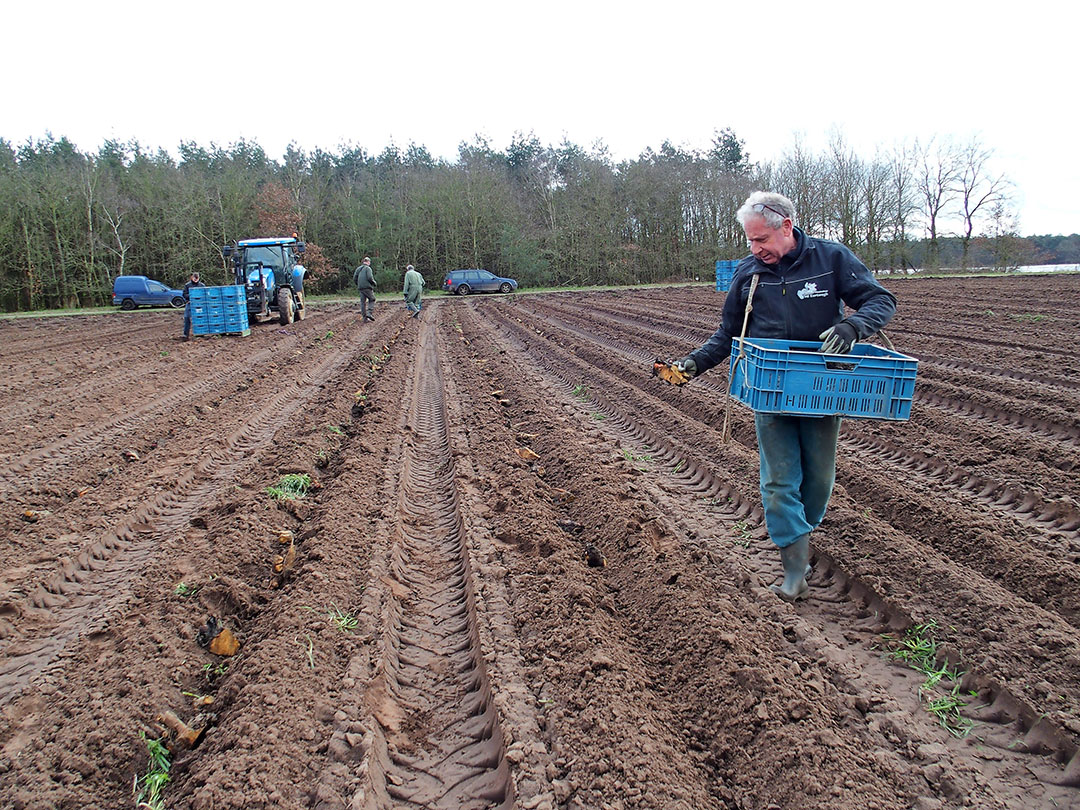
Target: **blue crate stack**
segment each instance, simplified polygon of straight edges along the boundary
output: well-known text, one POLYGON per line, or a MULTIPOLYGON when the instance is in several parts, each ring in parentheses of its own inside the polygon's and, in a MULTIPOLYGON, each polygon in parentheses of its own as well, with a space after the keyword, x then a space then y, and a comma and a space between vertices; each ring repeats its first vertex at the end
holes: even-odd
POLYGON ((914 358, 871 344, 856 343, 848 354, 821 354, 818 342, 755 338, 745 339, 745 357, 740 354, 741 338, 734 338, 729 369, 731 395, 757 412, 811 416, 837 415, 851 417, 903 421, 910 417, 918 361, 914 358))
POLYGON ((221 334, 250 335, 245 288, 241 285, 210 287, 194 287, 189 290, 191 306, 192 330, 195 335, 221 334))
POLYGON ((716 280, 716 290, 725 292, 729 290, 730 286, 738 260, 717 260, 715 268, 716 280))

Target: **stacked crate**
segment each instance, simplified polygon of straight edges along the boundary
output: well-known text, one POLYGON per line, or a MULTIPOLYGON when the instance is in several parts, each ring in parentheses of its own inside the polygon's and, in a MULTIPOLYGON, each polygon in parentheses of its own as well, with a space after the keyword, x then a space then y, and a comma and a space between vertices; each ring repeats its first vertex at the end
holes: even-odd
POLYGON ((189 293, 191 310, 192 330, 195 335, 223 334, 250 335, 245 288, 241 285, 209 287, 191 287, 189 293))
POLYGON ((716 287, 717 291, 728 291, 731 283, 738 260, 716 260, 716 287))

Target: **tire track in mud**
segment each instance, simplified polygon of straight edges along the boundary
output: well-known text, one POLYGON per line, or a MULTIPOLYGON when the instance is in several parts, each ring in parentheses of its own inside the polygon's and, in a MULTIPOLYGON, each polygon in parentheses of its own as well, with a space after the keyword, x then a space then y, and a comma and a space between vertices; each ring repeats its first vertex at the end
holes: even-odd
POLYGON ((243 470, 258 464, 257 453, 270 445, 279 429, 351 361, 358 363, 359 335, 353 335, 351 344, 335 350, 311 369, 300 372, 234 430, 228 438, 211 449, 168 490, 141 506, 122 524, 91 540, 76 557, 62 559, 59 571, 24 598, 15 591, 0 595, 3 616, 35 613, 41 624, 36 636, 13 635, 4 652, 5 661, 0 670, 0 706, 8 703, 36 678, 63 662, 58 660, 70 643, 83 636, 107 631, 109 615, 121 608, 129 594, 124 586, 158 550, 157 537, 164 532, 178 532, 226 480, 235 480, 243 470))
MULTIPOLYGON (((51 330, 46 338, 38 334, 26 335, 15 334, 7 337, 4 344, 4 356, 24 352, 28 354, 49 353, 68 346, 78 346, 86 349, 86 333, 82 331, 76 336, 55 335, 51 330), (29 344, 25 350, 23 344, 29 344)), ((100 345, 94 348, 110 347, 115 345, 114 337, 124 339, 137 335, 161 331, 162 325, 157 317, 153 320, 135 327, 128 324, 119 325, 110 329, 94 330, 93 335, 100 345)), ((83 316, 88 319, 108 316, 83 316)))
MULTIPOLYGON (((488 309, 485 313, 514 335, 510 339, 534 367, 570 396, 584 419, 595 408, 606 414, 600 429, 635 447, 659 469, 665 483, 658 486, 658 499, 673 484, 698 502, 705 496, 715 512, 727 522, 742 520, 744 543, 751 552, 751 568, 766 582, 779 576, 773 550, 764 529, 762 514, 738 488, 721 482, 708 466, 643 425, 609 398, 597 396, 593 391, 578 395, 578 381, 589 376, 584 370, 562 371, 566 352, 557 336, 533 326, 512 323, 505 314, 488 309), (547 349, 534 349, 532 343, 537 340, 547 344, 547 349)), ((1046 785, 1073 787, 1080 785, 1080 755, 1072 737, 997 680, 968 669, 959 688, 979 695, 979 703, 966 709, 966 715, 981 725, 982 738, 1003 753, 1003 759, 1022 763, 1046 785), (1045 765, 1034 762, 1045 755, 1045 765)), ((879 678, 876 688, 895 692, 897 680, 881 662, 876 646, 879 634, 887 632, 899 635, 916 623, 910 615, 875 592, 871 586, 847 572, 817 545, 812 545, 815 597, 800 614, 821 623, 823 634, 841 644, 837 649, 855 653, 862 676, 879 678), (853 650, 847 628, 864 628, 859 647, 853 650)), ((942 649, 943 660, 956 668, 960 663, 959 653, 942 649)), ((678 508, 671 510, 671 517, 677 522, 678 508)), ((927 718, 921 716, 914 722, 927 723, 927 718)), ((633 394, 619 403, 634 400, 633 394)))
MULTIPOLYGON (((86 345, 86 331, 81 331, 79 336, 62 339, 50 339, 51 333, 18 339, 16 346, 8 339, 0 350, 0 363, 9 363, 14 368, 34 367, 34 389, 56 385, 58 379, 64 383, 69 379, 51 367, 58 352, 70 347, 76 349, 80 354, 93 356, 97 368, 105 368, 113 364, 119 363, 130 357, 129 351, 133 348, 145 345, 147 335, 161 334, 162 324, 156 323, 130 329, 122 328, 92 333, 95 345, 86 345)), ((0 396, 17 395, 20 401, 26 397, 26 380, 22 377, 11 378, 5 374, 0 382, 0 396)), ((37 394, 37 399, 45 399, 49 394, 42 392, 37 394)), ((8 422, 12 417, 5 413, 3 419, 8 422)))
MULTIPOLYGON (((160 396, 100 425, 76 433, 7 461, 0 473, 0 496, 29 488, 49 478, 57 467, 67 465, 85 456, 95 448, 114 440, 118 437, 135 433, 140 425, 191 401, 204 396, 210 391, 229 386, 237 373, 254 368, 282 354, 282 345, 270 345, 252 355, 246 355, 222 371, 208 372, 199 380, 173 390, 164 396, 160 396)), ((331 325, 355 320, 355 315, 343 312, 332 321, 331 325)))
POLYGON ((409 434, 401 472, 398 527, 391 554, 383 622, 383 656, 370 693, 375 695, 375 733, 368 764, 367 805, 374 808, 513 808, 514 792, 501 727, 480 645, 475 589, 455 480, 455 469, 450 449, 442 373, 436 348, 434 328, 426 321, 421 324, 420 346, 407 406, 409 434))

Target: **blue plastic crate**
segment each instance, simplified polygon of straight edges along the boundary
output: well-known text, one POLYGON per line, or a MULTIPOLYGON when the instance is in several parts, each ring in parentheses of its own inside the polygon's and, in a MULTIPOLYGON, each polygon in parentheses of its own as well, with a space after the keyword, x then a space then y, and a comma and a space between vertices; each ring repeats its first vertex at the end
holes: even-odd
POLYGON ((245 302, 245 288, 241 285, 194 287, 189 289, 189 298, 192 303, 204 303, 219 306, 225 303, 245 302))
POLYGON ((733 338, 730 366, 730 393, 737 399, 757 412, 811 416, 833 415, 888 420, 908 420, 910 414, 918 361, 914 358, 871 344, 856 344, 849 354, 821 354, 819 342, 753 338, 746 339, 745 356, 740 359, 740 338, 733 338))
POLYGON ((221 299, 224 304, 234 303, 242 305, 246 307, 246 288, 242 285, 221 286, 221 299))
POLYGON ((715 269, 716 277, 716 287, 717 291, 728 291, 736 268, 738 264, 738 260, 717 260, 715 269))

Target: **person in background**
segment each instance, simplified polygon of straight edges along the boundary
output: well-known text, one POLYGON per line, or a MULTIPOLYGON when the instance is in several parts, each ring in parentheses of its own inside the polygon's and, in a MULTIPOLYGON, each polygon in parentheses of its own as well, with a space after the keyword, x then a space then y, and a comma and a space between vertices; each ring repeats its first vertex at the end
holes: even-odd
POLYGON ((182 292, 185 303, 183 330, 183 340, 190 340, 190 335, 192 323, 191 313, 190 292, 191 287, 205 287, 206 285, 202 283, 198 272, 192 272, 190 279, 184 286, 182 292))
POLYGON ((421 306, 422 292, 425 286, 424 278, 411 264, 407 266, 404 278, 404 282, 403 293, 407 308, 411 312, 413 318, 419 317, 421 306))
MULTIPOLYGON (((751 255, 738 262, 723 308, 721 325, 703 345, 673 365, 694 378, 730 357, 733 336, 741 335, 752 279, 759 276, 746 329, 747 337, 822 341, 820 352, 846 354, 858 340, 868 338, 884 327, 895 314, 896 300, 848 248, 838 243, 811 237, 794 225, 795 205, 781 194, 755 191, 735 213, 750 244, 751 255), (845 305, 855 308, 856 312, 845 312, 845 305)), ((785 580, 771 589, 788 602, 806 597, 809 589, 809 534, 822 522, 835 482, 835 464, 840 418, 754 413, 759 456, 760 488, 768 534, 780 552, 785 580)))
POLYGON ((377 285, 371 266, 371 261, 370 257, 364 257, 361 264, 354 272, 353 280, 361 299, 361 307, 362 321, 374 321, 374 312, 375 294, 374 290, 377 285))

